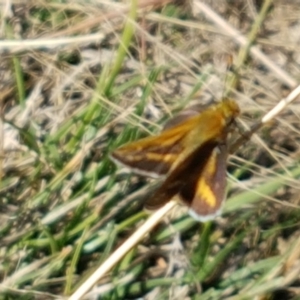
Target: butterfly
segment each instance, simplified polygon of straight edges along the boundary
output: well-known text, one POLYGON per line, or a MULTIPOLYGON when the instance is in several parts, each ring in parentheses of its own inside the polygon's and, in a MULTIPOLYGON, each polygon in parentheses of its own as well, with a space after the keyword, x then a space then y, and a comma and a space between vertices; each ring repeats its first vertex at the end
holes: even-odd
POLYGON ((228 145, 227 138, 234 122, 240 112, 239 106, 233 99, 223 99, 220 103, 212 105, 196 115, 191 116, 167 129, 157 136, 151 136, 124 145, 112 152, 111 159, 116 162, 129 168, 135 173, 153 177, 165 176, 161 186, 145 201, 145 209, 154 210, 159 208, 175 197, 188 206, 190 215, 198 221, 205 222, 213 219, 221 213, 226 191, 226 171, 228 152, 228 145))

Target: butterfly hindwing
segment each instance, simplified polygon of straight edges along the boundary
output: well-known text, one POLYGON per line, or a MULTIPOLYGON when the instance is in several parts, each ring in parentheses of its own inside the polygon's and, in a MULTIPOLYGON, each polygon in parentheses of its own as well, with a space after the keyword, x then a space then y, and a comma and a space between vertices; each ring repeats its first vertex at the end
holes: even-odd
POLYGON ((226 146, 213 141, 209 141, 201 146, 193 152, 172 171, 154 195, 147 200, 145 207, 150 210, 156 209, 162 206, 166 203, 173 197, 178 194, 181 200, 190 207, 191 215, 199 220, 203 220, 206 215, 208 219, 214 217, 220 209, 224 198, 226 183, 226 163, 227 151, 226 146))
POLYGON ((184 186, 179 193, 181 200, 189 205, 190 209, 188 213, 196 219, 203 222, 212 219, 220 214, 225 199, 226 187, 226 163, 228 154, 227 151, 227 146, 224 144, 219 144, 213 148, 210 155, 197 175, 198 180, 192 180, 193 176, 184 186))

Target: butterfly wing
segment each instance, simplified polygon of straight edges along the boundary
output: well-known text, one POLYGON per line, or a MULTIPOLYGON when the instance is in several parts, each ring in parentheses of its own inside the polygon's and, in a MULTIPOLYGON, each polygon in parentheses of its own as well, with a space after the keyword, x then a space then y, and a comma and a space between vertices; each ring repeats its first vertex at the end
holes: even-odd
POLYGON ((179 195, 182 201, 186 203, 190 208, 189 212, 192 217, 197 220, 203 222, 210 220, 214 218, 221 213, 222 207, 225 199, 227 178, 226 173, 227 158, 228 154, 227 147, 225 144, 219 144, 213 148, 211 153, 198 174, 194 174, 186 183, 180 191, 179 195))
POLYGON ((180 198, 190 209, 190 214, 196 219, 200 221, 206 221, 215 217, 220 211, 224 198, 226 186, 226 169, 227 147, 214 141, 209 141, 201 146, 195 151, 190 154, 186 159, 176 166, 153 196, 148 199, 145 205, 145 209, 153 210, 157 209, 165 204, 177 194, 180 198))
POLYGON ((184 144, 182 141, 194 127, 194 122, 187 121, 163 132, 159 136, 148 137, 125 145, 114 151, 111 156, 112 159, 121 164, 131 168, 136 173, 149 176, 156 177, 167 174, 180 154, 184 149, 184 144))

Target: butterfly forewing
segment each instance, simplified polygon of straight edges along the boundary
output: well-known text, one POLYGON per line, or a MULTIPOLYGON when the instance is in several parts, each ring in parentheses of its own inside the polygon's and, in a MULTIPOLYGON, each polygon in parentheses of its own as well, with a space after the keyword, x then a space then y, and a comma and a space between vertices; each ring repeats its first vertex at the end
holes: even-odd
POLYGON ((131 168, 135 172, 139 174, 155 177, 167 174, 170 170, 179 156, 184 150, 186 146, 183 141, 186 137, 195 127, 195 123, 187 121, 163 132, 158 136, 148 137, 125 145, 114 151, 111 156, 113 160, 117 161, 119 163, 131 168))

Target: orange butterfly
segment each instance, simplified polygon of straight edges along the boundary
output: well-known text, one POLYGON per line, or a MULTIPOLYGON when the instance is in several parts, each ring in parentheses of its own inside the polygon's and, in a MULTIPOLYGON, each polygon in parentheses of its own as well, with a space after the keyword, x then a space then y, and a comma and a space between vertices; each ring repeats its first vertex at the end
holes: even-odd
POLYGON ((158 209, 176 196, 190 208, 189 214, 197 220, 204 222, 212 219, 220 214, 225 197, 226 185, 226 163, 228 154, 227 137, 232 124, 240 111, 236 102, 230 99, 225 99, 221 102, 211 106, 200 113, 164 131, 160 135, 148 137, 125 145, 114 151, 111 155, 112 159, 140 174, 155 177, 166 175, 165 179, 159 188, 150 198, 146 200, 145 207, 151 210, 158 209))

